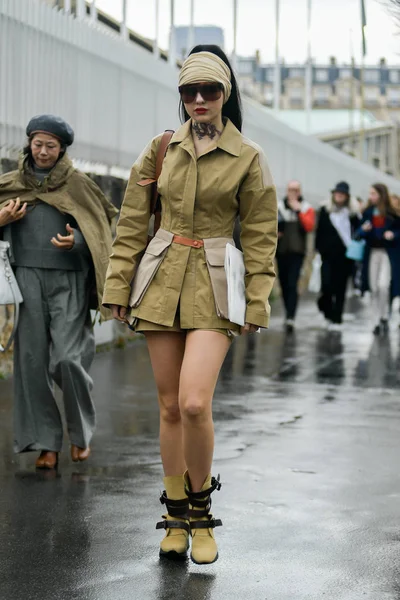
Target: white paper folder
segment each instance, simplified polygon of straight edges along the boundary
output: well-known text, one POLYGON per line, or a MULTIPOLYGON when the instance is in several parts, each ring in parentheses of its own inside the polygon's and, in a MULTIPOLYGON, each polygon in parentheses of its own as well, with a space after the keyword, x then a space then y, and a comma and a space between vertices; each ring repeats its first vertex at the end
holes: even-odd
POLYGON ((245 285, 245 269, 243 253, 230 243, 226 244, 225 265, 225 269, 227 278, 228 298, 228 314, 230 322, 243 326, 245 325, 246 306, 245 285))

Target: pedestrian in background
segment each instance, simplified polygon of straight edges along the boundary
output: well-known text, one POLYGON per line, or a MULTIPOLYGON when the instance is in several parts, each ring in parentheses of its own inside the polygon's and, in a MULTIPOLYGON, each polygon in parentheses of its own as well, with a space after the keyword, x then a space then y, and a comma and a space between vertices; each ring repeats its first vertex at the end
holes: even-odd
MULTIPOLYGON (((362 261, 354 261, 353 271, 352 276, 352 295, 355 297, 362 297, 362 261)), ((356 197, 359 207, 359 213, 361 216, 363 212, 367 205, 366 201, 359 197, 356 197)))
POLYGON ((322 261, 321 274, 321 294, 318 300, 318 306, 325 318, 328 329, 332 331, 341 331, 348 279, 353 275, 354 261, 346 258, 346 251, 360 224, 361 216, 359 212, 359 203, 355 198, 351 197, 349 183, 340 181, 332 191, 330 199, 320 208, 315 242, 316 250, 320 253, 322 261))
POLYGON ((286 329, 289 333, 294 331, 298 300, 298 284, 307 248, 307 234, 314 230, 315 222, 315 211, 303 197, 301 193, 301 184, 294 180, 288 184, 286 197, 278 203, 278 240, 277 255, 278 273, 286 317, 286 329))
MULTIPOLYGON (((393 296, 393 285, 391 285, 390 293, 391 297, 390 304, 390 316, 394 314, 399 314, 400 308, 400 298, 398 295, 394 303, 395 298, 393 296)), ((392 194, 390 198, 392 208, 396 216, 400 217, 400 195, 392 194)), ((400 250, 400 242, 399 245, 399 252, 400 250)), ((400 327, 400 320, 399 322, 399 329, 400 327)))
POLYGON ((41 115, 32 119, 27 126, 28 143, 19 162, 19 168, 0 177, 0 235, 10 243, 10 258, 24 301, 20 309, 20 319, 14 346, 14 452, 40 451, 40 455, 36 462, 37 468, 53 468, 57 466, 59 453, 62 448, 63 433, 61 417, 54 396, 53 381, 62 389, 73 462, 86 460, 90 453, 90 443, 95 427, 95 409, 91 395, 92 383, 88 370, 94 357, 95 348, 90 309, 99 307, 111 243, 110 220, 117 212, 92 180, 74 168, 66 152, 74 138, 74 132, 63 119, 50 115, 41 115))
POLYGON ((392 194, 390 197, 390 202, 394 213, 398 216, 400 216, 400 196, 395 194, 392 194))
POLYGON ((371 291, 371 302, 373 326, 373 334, 388 333, 388 324, 390 305, 390 300, 400 295, 400 218, 392 205, 388 189, 383 183, 377 183, 372 186, 369 193, 368 206, 364 212, 358 235, 366 241, 366 249, 363 264, 363 291, 371 291))
POLYGON ((134 329, 145 334, 157 386, 160 411, 160 443, 165 490, 160 499, 168 511, 156 528, 165 530, 166 534, 161 543, 160 557, 185 558, 189 544, 189 533, 192 539, 191 558, 196 564, 211 564, 219 557, 213 529, 223 523, 211 516, 211 494, 220 488, 219 478, 211 477, 214 443, 212 400, 219 373, 234 335, 251 333, 268 325, 270 311, 268 301, 275 277, 274 266, 277 232, 277 206, 275 189, 262 149, 241 134, 242 120, 240 96, 236 80, 226 55, 218 46, 196 46, 183 64, 179 84, 183 124, 174 134, 169 144, 158 185, 162 208, 161 227, 146 249, 150 211, 150 189, 145 182, 155 178, 157 153, 163 136, 151 141, 133 166, 121 212, 109 268, 103 301, 120 321, 128 319, 134 329), (226 276, 224 266, 227 243, 231 243, 235 220, 239 213, 241 224, 241 237, 246 273, 245 280, 247 305, 244 328, 229 321, 226 276), (130 284, 134 274, 132 294, 130 284))

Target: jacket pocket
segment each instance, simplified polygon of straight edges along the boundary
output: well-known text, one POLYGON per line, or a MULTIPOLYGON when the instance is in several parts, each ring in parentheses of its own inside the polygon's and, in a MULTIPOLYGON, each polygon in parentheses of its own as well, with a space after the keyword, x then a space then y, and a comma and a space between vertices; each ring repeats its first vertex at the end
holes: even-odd
POLYGON ((218 317, 228 319, 228 300, 227 281, 225 269, 225 257, 226 251, 225 247, 219 247, 217 248, 205 248, 205 254, 215 302, 215 305, 218 317))
POLYGON ((157 272, 166 254, 168 249, 172 242, 172 235, 170 239, 163 239, 159 237, 154 237, 150 242, 140 262, 132 283, 132 289, 129 301, 129 306, 133 308, 137 307, 142 300, 157 272))

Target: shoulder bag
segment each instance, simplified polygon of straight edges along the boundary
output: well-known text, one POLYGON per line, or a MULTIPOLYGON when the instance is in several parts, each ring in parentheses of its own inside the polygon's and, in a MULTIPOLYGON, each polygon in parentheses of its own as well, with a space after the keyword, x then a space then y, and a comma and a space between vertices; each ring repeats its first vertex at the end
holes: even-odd
POLYGON ((353 239, 347 248, 346 253, 346 257, 357 262, 362 262, 364 257, 366 244, 365 240, 361 239, 362 240, 357 240, 353 239))
POLYGON ((0 343, 0 352, 6 352, 11 346, 18 326, 19 316, 19 305, 24 301, 11 267, 8 255, 9 243, 5 241, 0 241, 0 306, 7 306, 14 305, 14 324, 12 332, 4 347, 0 343))

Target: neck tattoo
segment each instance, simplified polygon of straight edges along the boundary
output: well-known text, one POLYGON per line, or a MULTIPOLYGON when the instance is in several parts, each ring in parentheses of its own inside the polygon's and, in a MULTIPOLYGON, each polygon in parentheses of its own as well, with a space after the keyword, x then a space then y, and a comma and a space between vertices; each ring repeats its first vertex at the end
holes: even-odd
POLYGON ((216 126, 212 123, 201 123, 194 121, 192 127, 195 134, 200 141, 206 136, 213 140, 217 135, 221 137, 222 131, 218 130, 216 126))

